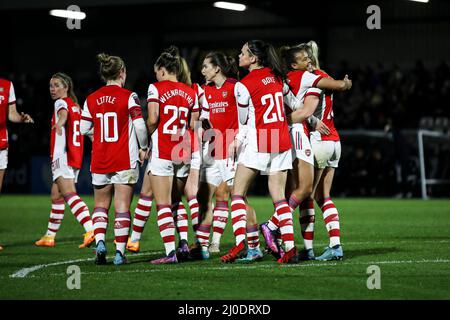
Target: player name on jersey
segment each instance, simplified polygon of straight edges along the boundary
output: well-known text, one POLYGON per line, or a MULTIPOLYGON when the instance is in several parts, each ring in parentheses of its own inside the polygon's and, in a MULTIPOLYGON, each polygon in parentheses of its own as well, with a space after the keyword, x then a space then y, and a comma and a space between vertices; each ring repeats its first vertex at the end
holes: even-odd
POLYGON ((274 77, 267 77, 263 79, 262 78, 262 83, 265 85, 272 84, 270 83, 275 84, 276 82, 276 81, 274 77))
POLYGON ((101 105, 105 103, 114 104, 116 101, 116 97, 110 96, 103 96, 96 99, 97 105, 101 105))
POLYGON ((163 104, 164 103, 169 99, 176 96, 180 96, 186 99, 190 105, 194 103, 193 99, 192 99, 191 95, 190 95, 182 90, 178 89, 174 89, 166 92, 162 95, 160 96, 160 100, 163 104))

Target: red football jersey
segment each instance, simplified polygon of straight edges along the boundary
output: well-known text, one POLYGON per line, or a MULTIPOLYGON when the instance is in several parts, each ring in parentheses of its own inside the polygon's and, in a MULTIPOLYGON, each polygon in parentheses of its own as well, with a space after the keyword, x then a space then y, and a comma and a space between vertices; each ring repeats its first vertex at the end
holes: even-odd
POLYGON ((192 88, 183 83, 165 80, 150 85, 148 91, 148 97, 147 102, 154 102, 159 104, 159 121, 158 128, 152 133, 152 156, 162 159, 176 161, 184 161, 190 158, 191 146, 190 139, 185 139, 186 131, 189 127, 189 121, 191 112, 198 109, 197 95, 192 88), (185 149, 186 153, 182 152, 185 149))
MULTIPOLYGON (((200 101, 203 101, 204 97, 204 91, 202 87, 196 83, 193 83, 191 87, 195 92, 197 96, 197 104, 192 111, 193 112, 202 112, 201 107, 200 101)), ((189 123, 187 129, 189 136, 187 139, 190 139, 191 148, 191 152, 193 153, 199 151, 200 147, 200 143, 199 138, 195 139, 194 131, 189 128, 189 123)))
POLYGON ((8 149, 8 134, 6 125, 8 117, 9 105, 13 104, 16 100, 15 95, 13 84, 8 80, 4 79, 0 79, 0 150, 8 149))
MULTIPOLYGON (((299 70, 296 70, 288 72, 287 77, 287 82, 291 91, 296 97, 300 102, 303 106, 305 98, 309 95, 317 95, 320 99, 322 91, 314 86, 324 77, 321 75, 316 75, 307 71, 299 70)), ((309 132, 309 128, 306 120, 302 122, 304 129, 304 131, 308 136, 309 132)))
POLYGON ((249 107, 247 126, 248 124, 247 146, 256 152, 271 153, 280 153, 291 149, 291 141, 285 115, 283 98, 284 94, 282 81, 276 78, 269 68, 262 68, 251 71, 246 77, 236 84, 236 95, 239 107, 249 107))
MULTIPOLYGON (((330 129, 330 135, 321 135, 317 130, 310 133, 315 136, 318 140, 331 141, 339 141, 340 139, 339 135, 335 127, 334 122, 333 99, 333 92, 325 89, 323 99, 319 103, 314 115, 322 121, 323 121, 326 126, 330 129)), ((315 70, 313 74, 320 75, 323 77, 331 78, 327 73, 321 70, 315 70)))
POLYGON ((84 137, 80 133, 81 109, 73 101, 70 97, 55 100, 54 107, 54 111, 51 122, 52 130, 51 129, 50 153, 51 161, 56 160, 67 152, 67 157, 68 165, 74 168, 80 169, 82 166, 83 151, 84 143, 84 137), (58 135, 53 127, 59 119, 58 112, 63 109, 67 110, 67 120, 65 125, 62 129, 62 136, 58 135))
POLYGON ((91 168, 91 172, 99 174, 111 173, 136 167, 139 157, 139 151, 137 138, 132 120, 142 117, 140 103, 137 94, 121 87, 116 85, 108 85, 101 88, 88 96, 85 102, 82 116, 83 120, 89 121, 93 122, 93 138, 91 168))
POLYGON ((235 95, 235 86, 238 80, 232 79, 227 79, 219 89, 215 84, 206 85, 204 89, 206 105, 209 113, 209 119, 213 128, 214 132, 211 136, 213 137, 214 145, 214 151, 213 155, 215 159, 226 159, 228 156, 228 147, 233 141, 239 129, 237 107, 237 103, 235 95))
POLYGON ((197 96, 197 104, 192 111, 193 112, 200 112, 201 110, 201 106, 200 101, 203 99, 204 95, 204 91, 203 87, 196 83, 193 83, 191 87, 195 92, 197 96))

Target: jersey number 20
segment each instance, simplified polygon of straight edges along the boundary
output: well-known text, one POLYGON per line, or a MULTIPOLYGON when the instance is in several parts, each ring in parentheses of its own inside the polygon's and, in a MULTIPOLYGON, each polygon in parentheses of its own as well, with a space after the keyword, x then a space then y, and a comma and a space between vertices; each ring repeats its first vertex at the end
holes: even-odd
POLYGON ((263 95, 261 99, 261 103, 267 108, 263 116, 263 120, 265 124, 267 124, 280 121, 280 122, 284 121, 282 110, 283 102, 283 96, 282 92, 278 92, 274 95, 270 94, 263 95), (276 107, 276 111, 273 112, 274 107, 276 107))

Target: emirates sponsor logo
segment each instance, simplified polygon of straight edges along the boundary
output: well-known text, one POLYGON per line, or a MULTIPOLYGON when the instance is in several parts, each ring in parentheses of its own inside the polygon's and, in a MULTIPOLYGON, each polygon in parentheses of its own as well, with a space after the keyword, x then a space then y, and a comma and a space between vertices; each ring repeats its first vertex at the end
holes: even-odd
POLYGON ((229 106, 228 102, 224 102, 223 101, 219 102, 209 103, 209 106, 211 109, 216 108, 220 108, 227 107, 229 106))

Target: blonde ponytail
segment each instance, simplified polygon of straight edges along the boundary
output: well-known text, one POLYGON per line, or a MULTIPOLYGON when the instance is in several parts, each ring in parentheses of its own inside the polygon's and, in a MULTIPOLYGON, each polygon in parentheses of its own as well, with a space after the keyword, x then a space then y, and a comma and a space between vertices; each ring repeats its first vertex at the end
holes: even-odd
POLYGON ((182 57, 180 57, 181 62, 181 66, 179 74, 177 78, 178 80, 179 81, 186 84, 186 85, 190 86, 192 85, 191 74, 187 61, 182 57))
POLYGON ((319 54, 319 48, 317 44, 313 39, 306 44, 310 47, 311 57, 311 59, 312 65, 318 69, 320 69, 319 58, 318 60, 319 54))

